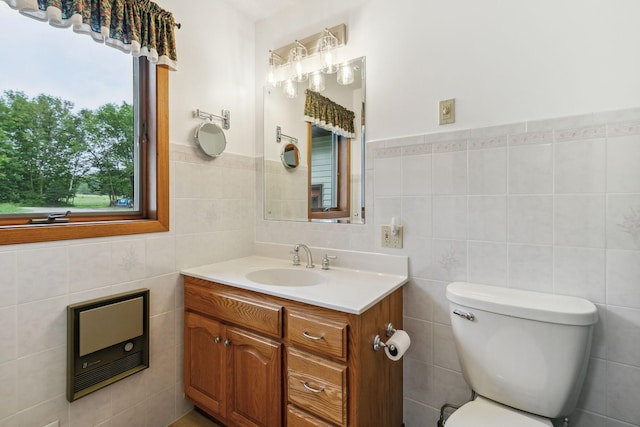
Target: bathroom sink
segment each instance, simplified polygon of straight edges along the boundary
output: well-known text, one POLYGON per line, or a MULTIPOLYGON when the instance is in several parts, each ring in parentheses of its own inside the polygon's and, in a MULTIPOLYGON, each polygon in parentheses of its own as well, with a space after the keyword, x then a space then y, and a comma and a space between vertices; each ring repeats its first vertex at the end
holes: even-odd
POLYGON ((311 286, 320 284, 325 281, 323 275, 315 271, 302 267, 300 268, 267 268, 253 271, 246 273, 245 277, 249 280, 260 284, 276 286, 311 286))

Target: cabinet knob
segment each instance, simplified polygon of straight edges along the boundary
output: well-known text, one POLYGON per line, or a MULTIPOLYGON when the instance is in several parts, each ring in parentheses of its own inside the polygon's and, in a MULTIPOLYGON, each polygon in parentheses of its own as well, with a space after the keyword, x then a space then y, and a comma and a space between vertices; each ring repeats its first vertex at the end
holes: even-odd
POLYGON ((231 341, 229 339, 225 339, 224 344, 225 347, 227 347, 231 345, 231 341))
POLYGON ((213 339, 214 343, 218 344, 216 343, 220 343, 221 339, 220 336, 217 336, 213 339))

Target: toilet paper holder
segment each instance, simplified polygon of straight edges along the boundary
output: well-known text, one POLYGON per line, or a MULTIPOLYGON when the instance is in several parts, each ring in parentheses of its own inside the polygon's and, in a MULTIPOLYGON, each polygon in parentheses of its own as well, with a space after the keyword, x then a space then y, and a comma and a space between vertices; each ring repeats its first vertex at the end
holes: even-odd
MULTIPOLYGON (((373 346, 373 350, 376 351, 380 350, 382 348, 387 347, 387 343, 383 342, 379 334, 377 334, 374 338, 373 346)), ((387 337, 391 337, 396 331, 392 323, 388 323, 385 328, 386 334, 387 337)), ((397 350, 393 344, 389 347, 389 351, 394 355, 396 355, 392 353, 397 353, 397 350)))

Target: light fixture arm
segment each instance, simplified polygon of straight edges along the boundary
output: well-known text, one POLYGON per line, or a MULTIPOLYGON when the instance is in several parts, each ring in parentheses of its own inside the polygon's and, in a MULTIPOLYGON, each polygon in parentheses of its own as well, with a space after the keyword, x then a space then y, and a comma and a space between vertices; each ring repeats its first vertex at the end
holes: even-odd
POLYGON ((228 130, 230 127, 230 111, 225 109, 222 110, 221 115, 217 115, 210 113, 205 112, 198 109, 193 112, 193 117, 197 118, 208 119, 212 121, 214 117, 222 120, 222 125, 223 129, 228 130))
POLYGON ((345 23, 328 28, 326 28, 320 32, 301 39, 296 40, 296 41, 272 50, 272 52, 282 58, 288 57, 290 50, 294 47, 301 45, 308 47, 308 52, 310 56, 317 52, 316 48, 319 39, 326 35, 327 31, 338 40, 338 47, 343 46, 347 44, 347 31, 345 23))
POLYGON ((339 38, 335 36, 337 35, 334 35, 328 27, 327 28, 326 26, 324 31, 327 32, 325 33, 336 39, 337 39, 339 38))
POLYGON ((282 133, 281 128, 282 127, 278 126, 276 128, 276 141, 277 143, 281 143, 283 137, 288 139, 292 141, 293 143, 297 145, 298 141, 298 139, 296 138, 282 133))

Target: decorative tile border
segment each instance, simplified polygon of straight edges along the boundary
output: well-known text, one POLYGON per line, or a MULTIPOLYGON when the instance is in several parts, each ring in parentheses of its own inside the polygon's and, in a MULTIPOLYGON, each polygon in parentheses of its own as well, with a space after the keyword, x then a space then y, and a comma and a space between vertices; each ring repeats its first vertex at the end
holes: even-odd
POLYGON ((588 127, 569 129, 554 130, 555 136, 555 141, 558 142, 572 141, 588 139, 606 138, 606 126, 595 126, 593 127, 588 127))
POLYGON ((479 138, 470 139, 468 149, 471 150, 489 149, 493 148, 506 147, 508 144, 508 135, 503 135, 501 136, 494 136, 479 138))
POLYGON ((373 156, 375 158, 385 158, 400 157, 402 154, 402 147, 392 147, 390 148, 380 148, 374 151, 373 156))
POLYGON ((454 152, 463 151, 467 150, 467 146, 468 144, 466 138, 465 140, 449 141, 447 142, 433 143, 433 153, 437 153, 454 152))
POLYGON ((422 155, 431 154, 433 150, 432 144, 418 144, 416 145, 411 145, 402 147, 402 155, 405 156, 422 155))
POLYGON ((549 144, 553 142, 553 131, 548 131, 546 132, 531 132, 509 136, 509 145, 512 146, 530 145, 537 144, 549 144))
POLYGON ((607 136, 612 137, 616 137, 632 135, 640 135, 640 122, 634 122, 619 123, 607 125, 607 136))

